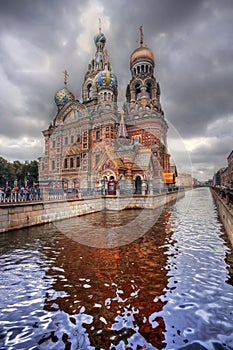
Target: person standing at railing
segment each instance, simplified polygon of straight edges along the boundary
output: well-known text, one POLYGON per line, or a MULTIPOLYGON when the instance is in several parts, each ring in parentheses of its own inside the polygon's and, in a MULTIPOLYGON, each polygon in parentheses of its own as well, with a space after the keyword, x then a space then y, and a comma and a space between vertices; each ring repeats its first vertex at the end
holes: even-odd
POLYGON ((26 201, 29 201, 30 199, 30 193, 28 185, 24 190, 24 196, 26 201))
POLYGON ((7 184, 5 191, 5 201, 8 202, 11 200, 11 187, 8 185, 7 184))
POLYGON ((4 192, 3 188, 0 188, 0 203, 3 202, 4 198, 4 192))
POLYGON ((36 199, 39 200, 40 200, 40 189, 39 185, 37 185, 35 190, 36 194, 36 199))
POLYGON ((17 185, 15 186, 14 187, 12 191, 13 195, 13 199, 16 203, 18 200, 19 189, 17 185))

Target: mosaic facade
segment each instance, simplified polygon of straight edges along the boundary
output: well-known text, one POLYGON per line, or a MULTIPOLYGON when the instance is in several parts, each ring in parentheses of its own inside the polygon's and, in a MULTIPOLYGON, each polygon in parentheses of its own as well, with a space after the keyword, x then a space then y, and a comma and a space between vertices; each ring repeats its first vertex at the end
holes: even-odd
POLYGON ((155 58, 153 52, 143 44, 142 30, 140 27, 140 46, 134 50, 130 57, 130 64, 131 78, 126 88, 126 99, 121 111, 119 111, 117 102, 118 90, 118 82, 110 64, 108 52, 105 48, 106 37, 100 30, 94 40, 96 47, 96 52, 87 69, 82 88, 82 102, 79 102, 67 88, 67 78, 68 74, 65 70, 64 87, 55 94, 55 102, 57 106, 57 114, 47 130, 43 131, 45 146, 44 156, 39 159, 39 177, 41 182, 48 182, 51 187, 63 187, 69 189, 80 189, 84 193, 92 193, 96 191, 107 193, 110 181, 120 193, 153 193, 158 191, 169 183, 174 183, 174 176, 170 169, 170 164, 167 146, 167 132, 168 128, 160 102, 160 87, 154 75, 155 58))

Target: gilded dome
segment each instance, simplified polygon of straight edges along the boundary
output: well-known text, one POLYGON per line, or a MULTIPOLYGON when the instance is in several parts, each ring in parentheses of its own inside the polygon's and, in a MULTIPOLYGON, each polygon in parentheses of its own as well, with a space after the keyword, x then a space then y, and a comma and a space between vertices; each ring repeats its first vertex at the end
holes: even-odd
POLYGON ((154 62, 155 58, 153 52, 148 48, 142 46, 138 48, 131 54, 130 59, 130 64, 131 64, 137 60, 142 59, 149 59, 154 62))
POLYGON ((72 92, 71 92, 65 87, 58 91, 57 91, 54 97, 56 105, 59 106, 60 106, 70 101, 76 100, 75 99, 75 97, 72 92))
POLYGON ((106 69, 107 70, 101 71, 96 75, 96 76, 94 80, 94 84, 97 88, 100 87, 104 87, 108 86, 112 88, 118 87, 117 86, 117 79, 116 75, 111 72, 110 71, 106 69))

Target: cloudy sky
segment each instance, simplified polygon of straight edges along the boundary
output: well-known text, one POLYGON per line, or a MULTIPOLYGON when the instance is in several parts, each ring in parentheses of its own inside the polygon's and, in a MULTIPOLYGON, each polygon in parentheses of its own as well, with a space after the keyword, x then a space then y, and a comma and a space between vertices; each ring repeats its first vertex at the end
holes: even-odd
POLYGON ((177 163, 179 170, 183 172, 193 170, 193 175, 201 180, 211 178, 214 172, 227 164, 226 159, 233 148, 233 46, 232 42, 233 24, 233 0, 227 0, 162 0, 116 0, 65 0, 0 0, 0 84, 1 88, 0 101, 0 156, 12 161, 17 159, 22 161, 35 159, 43 154, 43 140, 41 131, 46 129, 56 114, 54 99, 55 92, 63 87, 63 72, 66 68, 69 73, 69 88, 77 98, 81 100, 81 87, 88 64, 95 52, 93 37, 98 31, 98 18, 102 18, 102 30, 108 39, 106 45, 114 72, 118 76, 119 92, 119 106, 124 100, 126 85, 130 78, 129 63, 129 56, 138 45, 139 27, 143 26, 145 45, 152 49, 156 58, 155 75, 161 86, 161 101, 169 127, 169 149, 172 156, 172 161, 177 163))

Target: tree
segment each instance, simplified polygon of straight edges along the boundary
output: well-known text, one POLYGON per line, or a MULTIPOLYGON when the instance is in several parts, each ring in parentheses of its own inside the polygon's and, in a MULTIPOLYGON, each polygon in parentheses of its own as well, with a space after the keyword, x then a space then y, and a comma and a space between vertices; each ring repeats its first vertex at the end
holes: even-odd
POLYGON ((5 187, 7 180, 9 184, 9 185, 13 186, 15 180, 17 180, 19 185, 24 185, 25 180, 28 180, 30 185, 32 186, 34 181, 38 181, 38 162, 35 160, 29 162, 25 160, 25 163, 21 163, 20 161, 16 160, 12 162, 12 163, 6 160, 2 157, 0 157, 0 185, 1 187, 5 187))

